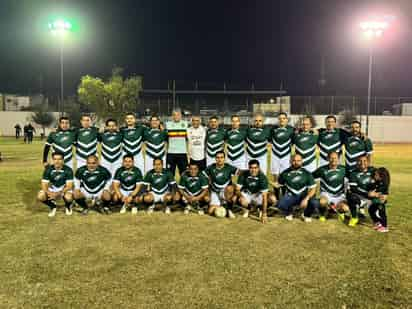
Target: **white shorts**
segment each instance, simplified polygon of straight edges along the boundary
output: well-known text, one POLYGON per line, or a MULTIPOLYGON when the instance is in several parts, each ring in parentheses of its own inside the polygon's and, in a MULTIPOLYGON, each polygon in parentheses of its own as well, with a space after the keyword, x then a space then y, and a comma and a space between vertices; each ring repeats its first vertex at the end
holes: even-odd
POLYGON ((286 157, 280 158, 276 157, 272 151, 271 160, 271 174, 274 175, 279 175, 285 170, 290 167, 290 155, 284 156, 286 157))
POLYGON ((240 170, 244 170, 248 169, 246 153, 242 155, 242 156, 235 160, 230 160, 227 156, 226 161, 227 163, 235 167, 240 170))
POLYGON ((224 200, 224 191, 217 192, 211 191, 210 200, 210 205, 217 206, 221 206, 222 204, 222 202, 220 201, 224 200))
POLYGON ((153 198, 154 196, 153 203, 163 203, 165 198, 165 195, 169 193, 167 192, 163 194, 157 194, 152 191, 149 192, 153 195, 153 198))
POLYGON ((98 192, 93 194, 88 192, 84 187, 80 188, 80 192, 83 194, 86 199, 97 199, 101 198, 102 194, 105 189, 104 188, 99 191, 98 192))
POLYGON ((121 192, 122 196, 127 197, 134 191, 132 189, 131 191, 123 190, 121 187, 120 189, 120 194, 121 192))
POLYGON ((246 162, 249 163, 250 161, 250 160, 254 159, 259 161, 260 169, 266 176, 267 174, 267 168, 268 170, 267 163, 267 153, 265 153, 265 154, 257 158, 249 156, 247 158, 248 161, 246 162))
POLYGON ((320 197, 323 197, 327 199, 329 204, 332 204, 337 205, 342 202, 346 201, 346 197, 345 194, 339 195, 333 195, 327 192, 321 192, 320 195, 320 197))
POLYGON ((317 163, 316 159, 310 163, 306 165, 303 165, 303 169, 304 168, 311 173, 313 173, 317 168, 317 163))
POLYGON ((76 159, 76 168, 79 169, 81 167, 86 165, 87 164, 87 160, 82 158, 82 157, 77 156, 76 159))
POLYGON ((253 194, 246 192, 241 192, 241 196, 246 200, 248 204, 253 204, 259 206, 263 204, 263 196, 261 192, 253 194))
MULTIPOLYGON (((148 155, 146 155, 146 158, 144 164, 144 174, 145 174, 151 170, 153 169, 153 160, 155 160, 148 155)), ((166 168, 166 156, 164 156, 161 158, 163 161, 163 168, 166 168)))
MULTIPOLYGON (((55 193, 59 193, 60 194, 56 197, 58 198, 62 198, 63 197, 63 193, 64 185, 63 187, 59 187, 49 186, 48 191, 55 193)), ((40 190, 40 192, 45 192, 42 190, 40 190)), ((70 192, 72 191, 68 191, 66 192, 70 192)))
POLYGON ((122 166, 122 162, 121 158, 112 163, 108 161, 106 161, 103 157, 101 160, 101 165, 107 169, 108 169, 112 176, 113 179, 116 170, 122 166))

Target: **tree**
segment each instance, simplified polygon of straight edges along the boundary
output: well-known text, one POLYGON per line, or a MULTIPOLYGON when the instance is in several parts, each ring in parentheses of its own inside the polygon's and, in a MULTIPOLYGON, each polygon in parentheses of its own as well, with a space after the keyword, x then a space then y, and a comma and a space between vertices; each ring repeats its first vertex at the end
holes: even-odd
POLYGON ((33 122, 41 126, 43 131, 42 135, 44 138, 45 134, 45 128, 48 127, 49 127, 54 123, 55 119, 52 113, 48 112, 41 108, 40 108, 34 112, 31 117, 33 122))
POLYGON ((139 93, 142 89, 142 76, 132 76, 128 78, 123 78, 121 68, 115 67, 112 72, 112 76, 106 81, 99 78, 87 75, 82 77, 81 82, 78 88, 78 94, 80 102, 94 110, 99 119, 113 118, 119 121, 122 119, 125 112, 134 111, 139 103, 139 93))

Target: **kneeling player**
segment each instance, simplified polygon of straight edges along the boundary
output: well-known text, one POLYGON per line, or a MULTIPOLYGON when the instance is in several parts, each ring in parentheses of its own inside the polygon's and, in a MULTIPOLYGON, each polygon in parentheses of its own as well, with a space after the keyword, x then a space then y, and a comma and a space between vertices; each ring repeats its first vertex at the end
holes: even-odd
POLYGON ((193 208, 197 209, 199 214, 202 215, 204 214, 203 207, 202 209, 200 205, 203 203, 208 204, 210 200, 208 192, 208 187, 209 181, 204 175, 199 173, 199 168, 197 164, 191 163, 189 166, 189 170, 183 173, 180 179, 179 186, 179 190, 182 197, 182 202, 186 205, 184 213, 189 214, 190 210, 193 208))
POLYGON ((249 207, 252 205, 257 207, 261 206, 261 215, 260 217, 263 224, 267 221, 267 207, 268 203, 274 204, 276 203, 276 199, 274 195, 268 193, 268 182, 267 178, 260 169, 259 161, 255 160, 251 160, 248 165, 250 170, 241 173, 238 179, 237 184, 239 203, 245 210, 244 211, 243 217, 247 218, 249 214, 249 207))
POLYGON ((71 205, 73 200, 72 192, 73 186, 73 173, 72 169, 64 164, 64 158, 62 153, 53 153, 52 158, 53 164, 47 166, 43 174, 43 177, 41 183, 41 189, 37 195, 38 200, 45 204, 50 208, 49 217, 54 217, 56 213, 56 200, 62 197, 65 203, 66 212, 65 210, 66 215, 71 215, 72 213, 71 205))
POLYGON ((137 207, 136 205, 142 202, 142 198, 137 196, 140 191, 143 180, 141 170, 134 165, 134 156, 131 154, 126 154, 123 158, 122 167, 116 170, 113 182, 113 201, 116 203, 120 202, 124 204, 123 205, 120 211, 122 214, 126 212, 128 206, 132 206, 132 214, 137 214, 137 207))
MULTIPOLYGON (((232 183, 232 177, 238 174, 238 169, 226 163, 225 162, 225 155, 223 151, 221 151, 216 153, 216 162, 209 166, 207 168, 203 173, 208 177, 211 185, 211 191, 210 204, 208 212, 211 215, 215 214, 215 210, 220 207, 232 206, 235 200, 235 189, 232 183)), ((230 208, 228 211, 229 218, 236 218, 230 208)))
POLYGON ((147 204, 151 204, 148 209, 148 213, 153 213, 156 203, 163 203, 165 207, 165 213, 170 214, 171 212, 170 205, 173 201, 177 202, 180 198, 179 194, 176 189, 176 182, 171 172, 167 169, 163 168, 163 160, 159 158, 153 160, 153 164, 154 168, 147 173, 144 178, 144 183, 148 188, 148 193, 145 194, 143 200, 147 204))
POLYGON ((322 222, 326 221, 326 213, 329 208, 338 212, 339 219, 343 220, 345 216, 344 213, 349 212, 349 207, 346 201, 345 192, 345 183, 346 171, 345 167, 339 164, 339 156, 337 152, 330 152, 328 155, 329 164, 319 167, 313 174, 315 180, 320 180, 320 191, 319 208, 320 216, 319 220, 322 222))
POLYGON ((75 178, 75 187, 74 196, 76 203, 83 208, 82 214, 87 215, 89 210, 86 199, 92 200, 92 204, 96 204, 103 213, 108 214, 110 213, 109 204, 111 200, 111 195, 109 189, 111 182, 111 174, 107 169, 100 165, 96 155, 90 155, 86 161, 86 166, 83 166, 76 171, 75 178), (100 208, 102 203, 104 207, 100 208))

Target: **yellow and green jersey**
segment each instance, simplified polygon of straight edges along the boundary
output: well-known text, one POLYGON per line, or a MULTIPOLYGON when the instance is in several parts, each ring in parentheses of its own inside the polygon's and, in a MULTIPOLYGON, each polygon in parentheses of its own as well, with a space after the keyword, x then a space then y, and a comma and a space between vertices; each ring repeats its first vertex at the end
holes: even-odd
POLYGON ((186 120, 182 120, 178 122, 172 121, 166 121, 166 127, 168 134, 168 153, 173 154, 187 154, 187 134, 188 124, 186 120))

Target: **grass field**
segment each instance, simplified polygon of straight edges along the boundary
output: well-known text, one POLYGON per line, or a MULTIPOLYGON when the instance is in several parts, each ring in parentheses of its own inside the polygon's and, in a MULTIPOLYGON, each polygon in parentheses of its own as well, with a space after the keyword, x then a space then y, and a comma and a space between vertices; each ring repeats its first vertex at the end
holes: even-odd
POLYGON ((390 233, 382 234, 372 231, 369 222, 352 229, 333 220, 323 223, 316 221, 308 225, 298 220, 287 222, 279 217, 272 218, 265 226, 253 219, 220 220, 205 216, 184 216, 180 211, 169 216, 159 213, 149 216, 141 213, 136 217, 116 214, 104 216, 92 212, 87 218, 76 214, 67 218, 60 209, 55 219, 47 218, 47 208, 35 201, 42 169, 41 162, 42 143, 38 141, 31 145, 25 145, 3 137, 0 142, 3 158, 0 167, 0 308, 269 308, 412 308, 412 145, 376 145, 374 166, 387 166, 392 174, 392 182, 389 212, 390 233))

